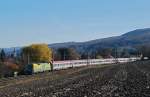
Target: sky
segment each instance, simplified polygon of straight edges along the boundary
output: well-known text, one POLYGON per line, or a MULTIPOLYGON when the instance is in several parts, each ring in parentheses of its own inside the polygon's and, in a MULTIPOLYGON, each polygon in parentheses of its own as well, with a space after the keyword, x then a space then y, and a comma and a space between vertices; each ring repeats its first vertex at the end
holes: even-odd
POLYGON ((49 44, 54 43, 74 41, 79 42, 92 40, 102 38, 121 35, 122 34, 132 30, 150 27, 150 0, 0 0, 0 47, 15 47, 29 45, 35 43, 45 43, 49 44))

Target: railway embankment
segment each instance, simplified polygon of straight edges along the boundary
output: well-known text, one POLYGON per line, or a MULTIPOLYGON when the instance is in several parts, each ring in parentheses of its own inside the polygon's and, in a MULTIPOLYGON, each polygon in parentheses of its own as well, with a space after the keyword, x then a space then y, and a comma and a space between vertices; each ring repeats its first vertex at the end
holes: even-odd
POLYGON ((54 72, 34 75, 16 80, 16 83, 3 87, 1 87, 0 92, 0 97, 149 97, 150 95, 150 61, 140 61, 138 62, 126 63, 122 64, 98 66, 86 67, 69 69, 65 70, 57 71, 54 72), (17 83, 17 81, 22 81, 21 83, 17 83))

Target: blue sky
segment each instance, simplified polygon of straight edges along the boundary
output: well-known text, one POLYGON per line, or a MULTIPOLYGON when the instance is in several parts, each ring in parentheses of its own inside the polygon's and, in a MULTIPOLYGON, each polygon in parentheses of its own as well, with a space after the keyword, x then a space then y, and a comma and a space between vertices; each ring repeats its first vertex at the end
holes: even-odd
POLYGON ((72 41, 86 41, 96 39, 113 36, 120 35, 126 32, 136 29, 141 28, 145 28, 150 27, 150 0, 0 0, 0 47, 11 47, 28 45, 34 43, 52 43, 72 41))

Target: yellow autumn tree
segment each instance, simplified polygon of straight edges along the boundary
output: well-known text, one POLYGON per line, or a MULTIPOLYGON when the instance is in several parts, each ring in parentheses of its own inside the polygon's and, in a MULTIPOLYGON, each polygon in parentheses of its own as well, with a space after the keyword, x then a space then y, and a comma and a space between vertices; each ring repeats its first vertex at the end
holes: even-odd
POLYGON ((24 47, 22 51, 23 57, 24 60, 28 62, 26 63, 32 63, 39 62, 37 63, 44 62, 50 62, 52 59, 52 51, 48 46, 47 44, 32 44, 32 45, 25 47, 24 47))

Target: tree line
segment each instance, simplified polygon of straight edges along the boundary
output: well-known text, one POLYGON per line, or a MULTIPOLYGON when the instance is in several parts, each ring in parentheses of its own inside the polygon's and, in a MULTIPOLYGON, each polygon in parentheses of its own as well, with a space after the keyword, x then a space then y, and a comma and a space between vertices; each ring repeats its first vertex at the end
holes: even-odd
POLYGON ((55 49, 49 48, 47 44, 33 44, 29 46, 27 46, 22 48, 19 54, 15 54, 18 52, 14 49, 14 51, 10 54, 8 55, 3 48, 0 51, 0 76, 3 76, 3 73, 9 73, 7 74, 17 71, 17 72, 21 72, 26 64, 35 63, 51 63, 54 61, 71 60, 88 59, 93 59, 110 58, 117 58, 121 57, 126 58, 124 57, 129 57, 137 55, 142 55, 143 58, 146 57, 150 58, 150 46, 146 45, 137 46, 135 51, 130 52, 128 49, 110 48, 103 48, 97 49, 91 52, 90 51, 79 53, 76 49, 72 48, 61 48, 55 49))

